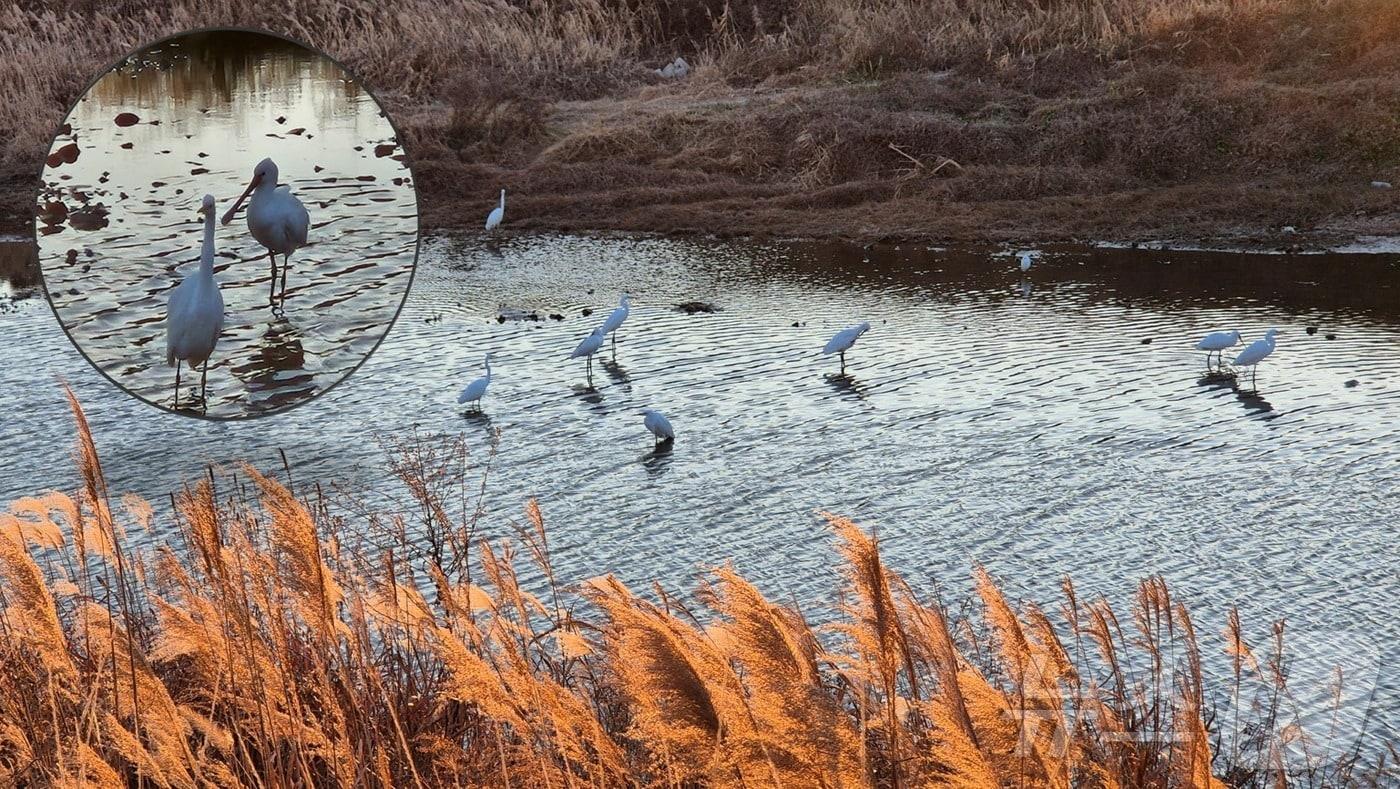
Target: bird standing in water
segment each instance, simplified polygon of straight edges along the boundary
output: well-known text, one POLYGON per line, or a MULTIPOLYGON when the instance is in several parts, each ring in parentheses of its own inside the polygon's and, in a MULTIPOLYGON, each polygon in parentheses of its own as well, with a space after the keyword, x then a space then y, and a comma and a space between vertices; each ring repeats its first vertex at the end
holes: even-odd
POLYGON ((460 393, 457 400, 458 404, 471 403, 479 410, 481 401, 492 379, 492 374, 490 364, 492 353, 487 352, 484 359, 485 374, 469 383, 460 393))
POLYGON ((199 213, 204 218, 204 234, 198 270, 186 276, 170 294, 167 307, 166 344, 166 363, 176 368, 175 405, 179 406, 180 368, 182 363, 201 367, 201 399, 206 409, 207 363, 217 344, 224 323, 224 301, 213 268, 214 255, 215 203, 213 195, 204 195, 199 213))
POLYGON ((1251 388, 1255 388, 1255 381, 1257 377, 1257 365, 1272 353, 1275 349, 1275 337, 1279 332, 1275 329, 1270 328, 1263 338, 1255 341, 1245 348, 1234 361, 1234 367, 1252 367, 1251 388))
POLYGON ((258 163, 246 189, 222 218, 222 224, 228 224, 247 198, 252 194, 247 213, 247 222, 250 233, 268 251, 270 266, 269 300, 274 301, 278 292, 285 298, 286 276, 290 255, 299 248, 306 245, 309 231, 309 213, 299 199, 292 194, 290 186, 278 184, 279 168, 269 157, 258 163), (279 291, 277 257, 278 253, 283 257, 279 291))
POLYGON ((641 413, 644 417, 644 425, 648 431, 652 433, 655 439, 656 446, 674 440, 675 434, 672 426, 668 419, 660 412, 654 409, 644 409, 641 413))
POLYGON ((503 188, 500 193, 499 205, 490 212, 485 222, 485 230, 490 231, 496 229, 502 222, 504 217, 506 190, 503 188))
POLYGON ((835 353, 840 355, 842 374, 845 369, 844 352, 851 348, 858 338, 870 329, 870 325, 867 321, 860 324, 844 329, 836 334, 826 345, 823 350, 824 355, 835 353))
POLYGON ((1195 347, 1199 350, 1207 351, 1207 365, 1209 370, 1211 355, 1217 355, 1217 363, 1223 363, 1220 359, 1224 349, 1238 345, 1241 341, 1241 334, 1236 330, 1229 331, 1216 331, 1205 336, 1195 347))
POLYGON ((621 295, 619 306, 607 317, 602 326, 603 333, 612 335, 612 348, 615 357, 617 341, 616 332, 630 315, 629 296, 626 292, 621 295))
POLYGON ((569 358, 586 358, 587 362, 586 367, 588 380, 591 382, 592 355, 596 353, 602 346, 606 335, 603 326, 599 326, 578 345, 571 354, 569 358))

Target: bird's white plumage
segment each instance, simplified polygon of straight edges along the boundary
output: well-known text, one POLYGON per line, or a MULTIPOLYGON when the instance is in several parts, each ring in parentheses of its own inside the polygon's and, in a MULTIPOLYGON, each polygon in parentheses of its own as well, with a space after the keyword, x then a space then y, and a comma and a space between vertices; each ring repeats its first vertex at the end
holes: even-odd
POLYGON ((213 352, 223 327, 224 315, 224 301, 213 271, 214 249, 214 199, 212 195, 204 195, 201 211, 204 217, 204 236, 198 270, 187 275, 169 296, 167 308, 166 347, 166 362, 171 367, 182 361, 194 366, 205 362, 213 352))
POLYGON ((278 184, 279 172, 276 164, 269 158, 261 161, 254 169, 254 174, 246 190, 223 217, 224 224, 229 223, 250 193, 252 199, 248 201, 247 222, 250 233, 264 248, 285 258, 307 243, 309 228, 309 213, 299 199, 292 194, 290 186, 278 184))
POLYGON ((498 206, 489 213, 485 223, 485 229, 489 231, 495 229, 502 223, 504 215, 506 190, 502 189, 500 193, 500 198, 498 206))
POLYGON ((1035 253, 1032 251, 1022 251, 1018 253, 1020 269, 1023 272, 1029 271, 1033 264, 1035 253))
POLYGON ((479 402, 486 392, 492 378, 492 374, 490 364, 491 354, 487 353, 484 358, 485 374, 469 383, 459 394, 457 402, 461 404, 471 402, 479 402))
POLYGON ((1237 357, 1234 362, 1235 366, 1243 367, 1256 365, 1271 354, 1275 349, 1275 337, 1277 333, 1277 329, 1269 329, 1264 337, 1248 345, 1237 357))
POLYGON ((606 334, 614 332, 621 326, 630 314, 630 299, 628 294, 624 293, 621 297, 618 307, 607 317, 602 326, 602 331, 606 334))
POLYGON ((1198 350, 1213 351, 1220 351, 1235 346, 1241 342, 1241 334, 1236 330, 1211 332, 1195 345, 1198 350))
POLYGON ((601 326, 594 330, 582 341, 578 345, 571 354, 569 358, 589 357, 595 353, 603 346, 606 334, 601 326))
POLYGON ((672 425, 662 413, 653 409, 646 409, 642 412, 644 416, 644 425, 657 439, 668 440, 674 439, 675 435, 672 425))
POLYGON ((862 334, 869 330, 870 325, 867 321, 862 323, 842 330, 832 337, 823 350, 823 354, 841 353, 849 349, 862 334))

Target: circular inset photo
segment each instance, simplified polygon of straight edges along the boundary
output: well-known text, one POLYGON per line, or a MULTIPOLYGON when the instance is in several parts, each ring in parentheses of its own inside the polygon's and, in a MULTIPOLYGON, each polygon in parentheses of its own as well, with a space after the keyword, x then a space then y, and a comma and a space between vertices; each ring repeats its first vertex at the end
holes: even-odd
POLYGON ((109 379, 139 399, 179 413, 223 419, 269 414, 307 401, 344 379, 369 356, 390 328, 409 290, 418 251, 418 212, 414 183, 397 133, 377 101, 332 58, 282 37, 242 30, 204 30, 165 39, 131 54, 100 76, 68 113, 45 162, 36 209, 36 235, 43 282, 57 318, 79 351, 109 379))

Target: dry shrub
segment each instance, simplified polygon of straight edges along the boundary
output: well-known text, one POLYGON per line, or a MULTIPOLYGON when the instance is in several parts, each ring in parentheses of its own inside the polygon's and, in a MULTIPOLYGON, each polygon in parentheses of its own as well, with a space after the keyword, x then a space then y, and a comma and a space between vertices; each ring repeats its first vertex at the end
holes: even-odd
MULTIPOLYGON (((1059 622, 1034 604, 1013 602, 985 569, 974 569, 980 617, 955 620, 941 604, 926 600, 884 563, 878 540, 847 519, 827 515, 838 542, 841 602, 834 621, 814 627, 794 607, 777 604, 728 565, 709 572, 692 607, 660 590, 649 600, 608 575, 570 588, 555 579, 542 509, 531 500, 513 541, 476 540, 476 509, 453 475, 466 464, 455 443, 393 444, 394 470, 413 500, 404 513, 362 523, 249 468, 250 487, 205 476, 172 500, 181 547, 160 547, 153 557, 115 537, 95 444, 75 400, 83 487, 74 498, 58 494, 18 502, 0 534, 0 781, 7 785, 310 786, 1081 786, 1220 787, 1225 772, 1236 785, 1263 785, 1288 769, 1269 709, 1220 727, 1212 715, 1200 644, 1186 609, 1157 577, 1143 582, 1124 622, 1106 600, 1081 601, 1067 580, 1059 622), (406 527, 418 512, 435 530, 434 546, 425 549, 406 527), (105 531, 113 545, 104 555, 89 555, 89 535, 105 531)), ((1233 693, 1260 679, 1275 699, 1287 696, 1280 629, 1267 655, 1248 644, 1236 613, 1218 645, 1233 666, 1233 693)), ((1362 782, 1350 761, 1320 774, 1329 786, 1362 782)), ((128 499, 127 514, 140 521, 148 508, 128 499)))

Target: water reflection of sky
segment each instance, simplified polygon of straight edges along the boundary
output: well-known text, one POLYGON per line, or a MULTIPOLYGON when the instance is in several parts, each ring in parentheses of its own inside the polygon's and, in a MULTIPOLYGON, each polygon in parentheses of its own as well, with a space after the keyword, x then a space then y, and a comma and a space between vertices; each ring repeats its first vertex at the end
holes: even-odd
POLYGON ((164 364, 164 310, 169 291, 199 258, 200 226, 195 211, 204 192, 214 194, 222 212, 241 193, 257 161, 270 156, 311 214, 310 246, 293 255, 284 310, 273 311, 268 303, 266 252, 249 236, 243 215, 216 231, 217 271, 226 304, 226 327, 209 372, 209 414, 228 417, 276 410, 316 394, 344 377, 378 344, 407 292, 416 246, 416 202, 409 170, 390 124, 372 98, 332 61, 283 40, 243 33, 191 35, 132 57, 101 77, 72 110, 65 132, 55 140, 40 199, 40 259, 59 317, 91 360, 129 391, 164 406, 173 404, 173 374, 164 364))

